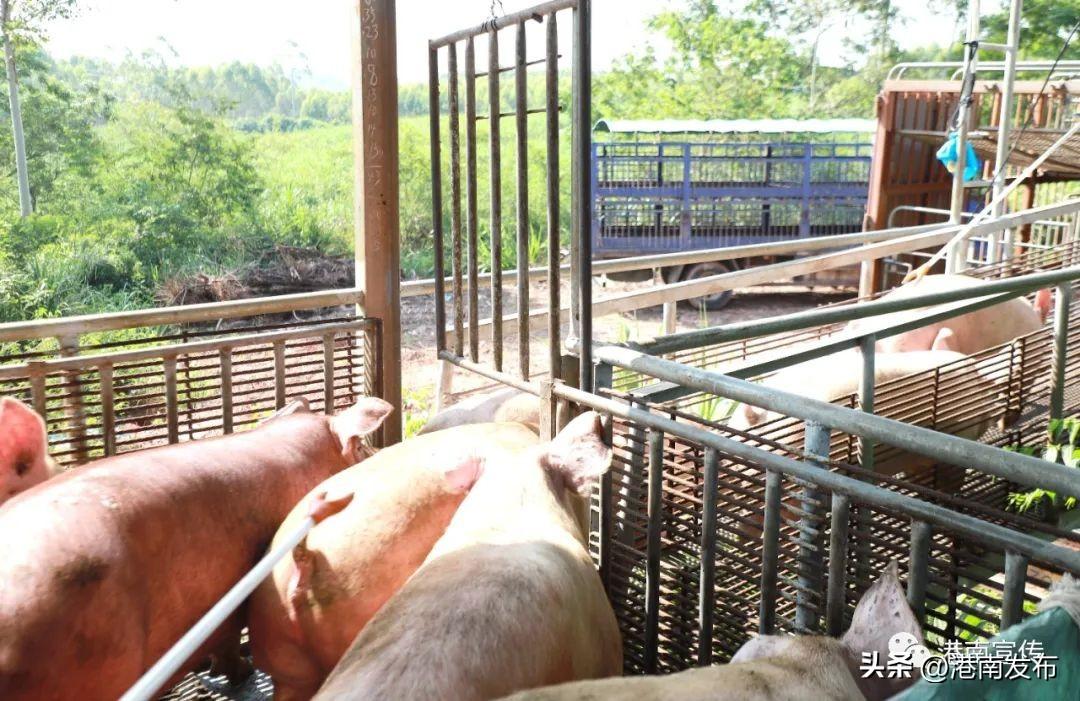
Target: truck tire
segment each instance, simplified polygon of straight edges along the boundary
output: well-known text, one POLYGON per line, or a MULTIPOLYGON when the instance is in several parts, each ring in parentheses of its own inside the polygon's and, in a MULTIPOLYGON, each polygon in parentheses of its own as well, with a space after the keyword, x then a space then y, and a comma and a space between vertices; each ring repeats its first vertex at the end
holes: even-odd
MULTIPOLYGON (((732 268, 729 263, 716 261, 693 264, 686 267, 681 277, 682 281, 704 278, 730 272, 732 268)), ((724 308, 730 301, 733 295, 733 291, 727 290, 715 294, 694 298, 687 299, 686 302, 696 309, 714 311, 724 308)))

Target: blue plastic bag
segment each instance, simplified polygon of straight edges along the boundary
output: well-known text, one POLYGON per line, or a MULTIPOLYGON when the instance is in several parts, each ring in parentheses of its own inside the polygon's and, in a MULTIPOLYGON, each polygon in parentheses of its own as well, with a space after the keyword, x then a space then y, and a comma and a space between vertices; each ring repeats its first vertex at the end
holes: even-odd
MULTIPOLYGON (((958 157, 958 150, 957 146, 958 136, 956 132, 952 132, 936 153, 936 157, 947 168, 950 173, 954 172, 958 157)), ((963 181, 967 182, 977 178, 982 168, 982 163, 970 142, 965 142, 965 166, 963 174, 963 181)))

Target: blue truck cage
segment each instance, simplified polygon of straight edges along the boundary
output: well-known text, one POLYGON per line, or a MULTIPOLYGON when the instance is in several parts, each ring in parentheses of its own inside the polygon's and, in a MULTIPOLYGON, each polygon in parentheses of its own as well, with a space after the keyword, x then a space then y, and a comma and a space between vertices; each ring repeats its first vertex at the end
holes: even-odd
POLYGON ((622 122, 601 120, 594 131, 633 134, 633 140, 594 141, 592 148, 593 207, 592 226, 594 256, 605 258, 734 246, 862 231, 868 192, 874 123, 870 120, 714 120, 707 122, 622 122), (681 140, 669 140, 671 134, 684 134, 681 140), (783 135, 766 141, 762 134, 783 135), (649 140, 640 140, 643 133, 651 134, 649 140))

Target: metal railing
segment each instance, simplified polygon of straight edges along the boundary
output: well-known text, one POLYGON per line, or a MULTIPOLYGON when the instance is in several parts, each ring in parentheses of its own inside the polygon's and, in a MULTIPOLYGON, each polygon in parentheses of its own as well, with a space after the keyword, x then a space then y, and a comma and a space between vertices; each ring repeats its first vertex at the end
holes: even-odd
POLYGON ((643 407, 554 384, 553 395, 626 421, 618 430, 623 448, 599 491, 593 547, 624 634, 628 671, 651 673, 718 661, 732 654, 754 631, 767 635, 778 631, 839 633, 859 596, 888 559, 906 559, 908 602, 939 645, 961 632, 982 639, 1024 617, 1023 602, 1046 590, 1046 582, 1028 569, 1029 562, 1058 571, 1080 572, 1080 553, 1031 535, 823 468, 828 466, 829 427, 858 432, 973 469, 984 469, 988 459, 1000 474, 1045 485, 1050 480, 1070 494, 1080 490, 1080 475, 1066 469, 1050 470, 1045 462, 781 392, 764 391, 753 384, 619 349, 596 348, 597 360, 689 384, 698 389, 790 413, 807 420, 807 455, 798 460, 724 435, 713 428, 664 417, 643 407), (984 624, 970 625, 965 597, 982 597, 984 624), (757 600, 757 617, 737 605, 749 598, 757 600), (643 473, 632 469, 638 459, 647 466, 643 473))
POLYGON ((51 455, 61 464, 71 465, 132 450, 239 431, 294 399, 305 398, 314 410, 331 412, 349 405, 360 395, 380 394, 377 357, 379 325, 375 320, 357 316, 355 304, 362 297, 355 289, 17 323, 0 325, 0 339, 9 349, 0 368, 0 394, 16 397, 33 406, 46 421, 51 455), (297 318, 300 311, 309 312, 308 318, 297 318))

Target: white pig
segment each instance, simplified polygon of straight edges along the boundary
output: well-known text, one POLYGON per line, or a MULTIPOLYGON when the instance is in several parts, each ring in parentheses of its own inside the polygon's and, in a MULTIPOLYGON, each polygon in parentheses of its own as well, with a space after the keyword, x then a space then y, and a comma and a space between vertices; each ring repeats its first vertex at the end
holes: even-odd
POLYGON ((539 397, 511 388, 470 398, 445 409, 434 416, 419 430, 418 434, 424 434, 462 425, 485 423, 498 423, 517 422, 525 425, 539 434, 540 410, 540 402, 539 397))
POLYGON ((518 690, 621 673, 621 640, 615 618, 585 545, 585 537, 574 515, 574 505, 609 467, 611 451, 602 441, 599 416, 590 412, 575 419, 551 443, 540 445, 501 464, 482 462, 478 479, 426 561, 398 593, 371 619, 315 697, 321 699, 393 699, 397 701, 474 701, 497 698, 518 690))
POLYGON ((692 669, 672 675, 631 677, 578 682, 522 692, 509 698, 515 701, 755 701, 858 701, 884 699, 916 682, 917 674, 908 679, 864 678, 859 668, 863 653, 876 653, 882 666, 889 659, 891 639, 901 633, 917 644, 922 642, 921 630, 905 598, 894 563, 864 595, 855 611, 850 628, 840 640, 819 636, 760 636, 746 643, 733 658, 731 664, 692 669))
MULTIPOLYGON (((952 350, 970 355, 1001 344, 1042 328, 1051 304, 1050 290, 1042 290, 1037 293, 1034 307, 1022 298, 1015 298, 999 304, 883 339, 877 342, 877 351, 898 352, 924 350, 952 350), (944 330, 950 330, 952 335, 943 335, 944 330)), ((914 296, 976 287, 985 284, 984 280, 959 274, 925 276, 916 281, 892 290, 879 298, 890 300, 905 299, 914 296)), ((973 299, 960 302, 928 308, 903 311, 850 322, 847 330, 863 332, 889 327, 924 316, 930 311, 969 304, 973 299)))

